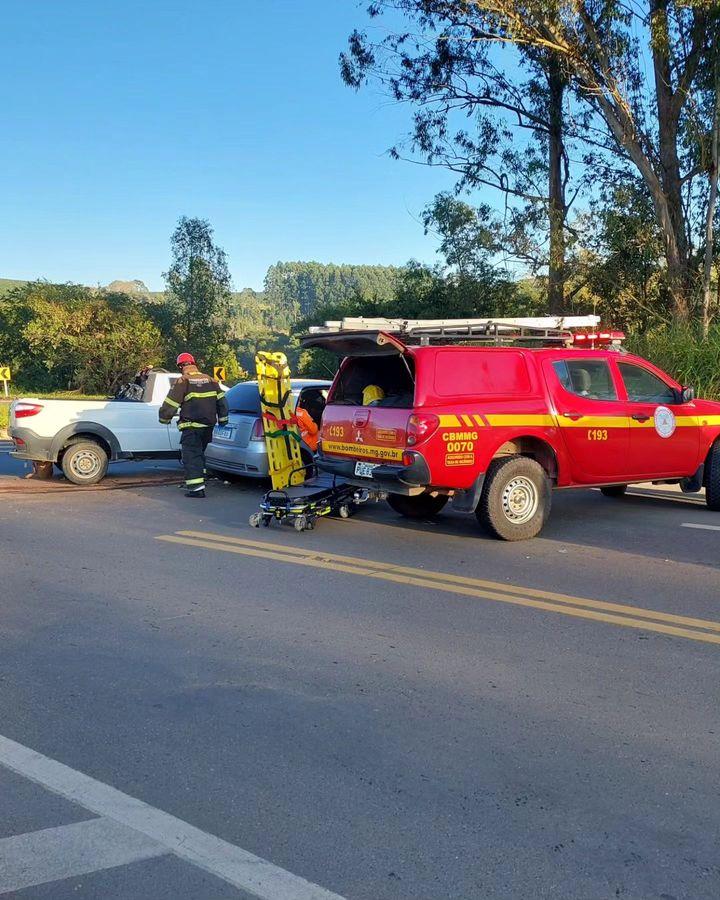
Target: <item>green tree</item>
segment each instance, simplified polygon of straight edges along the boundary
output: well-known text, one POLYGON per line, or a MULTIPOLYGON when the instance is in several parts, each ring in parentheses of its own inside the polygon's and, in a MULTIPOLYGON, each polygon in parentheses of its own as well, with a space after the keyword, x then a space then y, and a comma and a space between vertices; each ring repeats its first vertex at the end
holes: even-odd
POLYGON ((169 270, 164 275, 167 288, 165 300, 170 339, 174 350, 189 349, 203 360, 211 360, 227 353, 227 330, 230 311, 231 281, 225 252, 214 243, 214 231, 207 220, 182 216, 171 238, 172 263, 169 270))
POLYGON ((43 282, 32 282, 12 290, 0 299, 0 344, 7 348, 19 383, 37 390, 76 389, 91 392, 110 392, 144 365, 157 364, 164 356, 160 330, 153 324, 139 299, 123 294, 93 290, 79 285, 54 285, 43 282))
POLYGON ((278 324, 285 323, 287 328, 298 319, 303 319, 312 314, 314 310, 323 306, 346 302, 359 295, 368 298, 384 299, 394 295, 400 272, 397 268, 386 266, 321 264, 316 262, 279 262, 268 269, 265 281, 265 298, 273 312, 274 319, 278 324))
POLYGON ((594 180, 616 181, 619 172, 639 175, 648 194, 662 241, 668 287, 677 319, 687 320, 693 311, 698 277, 697 249, 703 243, 711 157, 709 150, 714 95, 709 74, 718 53, 720 10, 717 0, 645 0, 630 4, 617 0, 578 0, 568 3, 528 0, 377 0, 368 7, 373 16, 387 6, 409 18, 416 28, 389 38, 387 64, 357 32, 343 61, 343 75, 351 82, 376 71, 387 77, 397 99, 417 104, 415 144, 430 162, 454 166, 464 179, 503 188, 534 181, 531 158, 506 154, 496 119, 481 115, 483 108, 508 111, 503 127, 514 136, 529 128, 547 148, 550 162, 550 273, 560 263, 563 247, 552 227, 569 205, 557 189, 572 173, 566 139, 571 122, 573 139, 584 147, 594 180), (534 112, 518 93, 512 65, 498 50, 509 46, 531 67, 541 67, 550 77, 555 68, 558 81, 536 86, 549 92, 549 115, 540 128, 533 123, 534 112), (449 112, 474 117, 475 134, 453 127, 449 112), (575 104, 581 115, 566 114, 563 97, 575 104))

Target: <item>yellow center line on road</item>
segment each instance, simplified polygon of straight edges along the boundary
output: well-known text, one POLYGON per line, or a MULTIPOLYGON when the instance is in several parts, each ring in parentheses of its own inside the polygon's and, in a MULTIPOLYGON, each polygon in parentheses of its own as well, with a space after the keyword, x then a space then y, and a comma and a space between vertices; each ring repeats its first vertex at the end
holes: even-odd
POLYGON ((701 642, 720 644, 720 635, 708 632, 720 632, 720 622, 674 615, 657 611, 492 582, 444 573, 434 572, 378 561, 367 560, 292 547, 275 543, 250 540, 203 532, 183 531, 173 535, 158 535, 158 540, 206 549, 278 561, 420 587, 563 614, 576 617, 682 637, 701 642))
POLYGON ((515 594, 524 597, 582 606, 627 615, 720 632, 720 622, 678 615, 610 602, 589 599, 553 592, 501 583, 470 577, 406 566, 398 564, 306 549, 265 541, 259 541, 218 534, 194 531, 179 531, 178 536, 215 541, 326 561, 345 563, 368 570, 384 572, 388 571, 447 583, 451 583, 506 594, 515 594))

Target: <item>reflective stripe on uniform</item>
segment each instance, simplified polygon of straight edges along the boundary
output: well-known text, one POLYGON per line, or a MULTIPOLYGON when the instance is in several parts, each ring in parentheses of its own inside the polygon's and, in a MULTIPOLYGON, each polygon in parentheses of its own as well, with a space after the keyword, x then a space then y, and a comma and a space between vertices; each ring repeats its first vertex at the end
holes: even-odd
POLYGON ((177 402, 168 396, 167 398, 166 396, 164 403, 173 407, 179 409, 181 404, 177 402))
POLYGON ((228 418, 226 417, 224 418, 220 418, 218 419, 218 423, 222 425, 227 424, 228 420, 228 418))
POLYGON ((204 428, 213 427, 204 423, 188 422, 181 422, 178 426, 179 430, 182 430, 190 428, 204 428))
POLYGON ((218 396, 215 391, 210 391, 208 392, 190 392, 185 395, 184 400, 209 398, 218 396))
POLYGON ((224 396, 225 392, 221 391, 216 392, 216 396, 218 399, 222 399, 224 396))
POLYGON ((185 482, 186 486, 189 486, 199 484, 203 484, 205 479, 204 480, 204 476, 199 478, 191 479, 185 482))

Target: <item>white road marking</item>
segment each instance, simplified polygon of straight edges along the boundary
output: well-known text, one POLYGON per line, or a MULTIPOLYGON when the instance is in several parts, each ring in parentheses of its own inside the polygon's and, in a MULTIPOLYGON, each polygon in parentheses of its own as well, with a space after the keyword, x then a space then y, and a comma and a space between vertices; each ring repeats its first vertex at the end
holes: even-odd
POLYGON ((262 900, 344 900, 340 896, 322 888, 224 840, 203 831, 175 817, 18 743, 0 735, 0 764, 54 792, 104 817, 112 819, 142 834, 161 845, 168 851, 262 900))
POLYGON ((720 525, 712 525, 696 523, 682 523, 682 527, 696 529, 716 531, 720 531, 720 525))
POLYGON ((167 848, 144 835, 113 820, 101 817, 66 825, 0 839, 0 894, 16 892, 28 887, 128 864, 169 853, 167 848))

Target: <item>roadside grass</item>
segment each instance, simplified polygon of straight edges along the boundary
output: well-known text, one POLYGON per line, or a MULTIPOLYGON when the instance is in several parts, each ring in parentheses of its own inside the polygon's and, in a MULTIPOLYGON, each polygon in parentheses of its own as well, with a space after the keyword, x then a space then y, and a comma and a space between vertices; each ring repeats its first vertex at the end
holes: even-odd
POLYGON ((0 439, 7 439, 7 429, 9 414, 9 404, 5 403, 0 403, 0 439))

